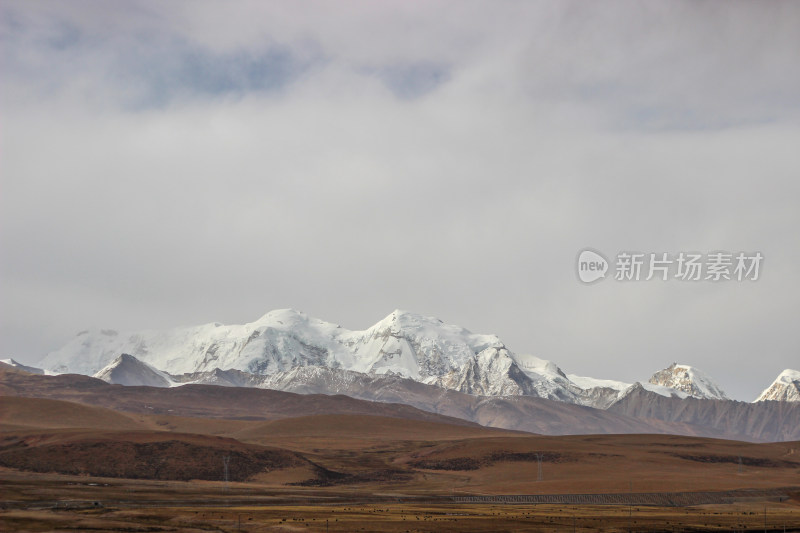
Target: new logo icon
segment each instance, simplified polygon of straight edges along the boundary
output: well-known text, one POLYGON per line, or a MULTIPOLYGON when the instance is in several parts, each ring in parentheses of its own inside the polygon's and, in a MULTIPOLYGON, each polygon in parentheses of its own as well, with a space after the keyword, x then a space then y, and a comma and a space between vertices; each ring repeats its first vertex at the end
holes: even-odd
POLYGON ((577 262, 577 271, 579 279, 585 283, 592 283, 600 279, 605 278, 609 265, 607 260, 599 253, 589 249, 584 249, 579 254, 577 262))

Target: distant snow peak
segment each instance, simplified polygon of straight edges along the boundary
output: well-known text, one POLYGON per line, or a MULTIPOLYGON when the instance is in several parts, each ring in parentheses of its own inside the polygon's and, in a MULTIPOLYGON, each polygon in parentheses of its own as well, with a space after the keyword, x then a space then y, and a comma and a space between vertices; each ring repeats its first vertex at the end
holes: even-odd
POLYGON ((92 375, 111 363, 123 352, 160 370, 175 375, 231 369, 259 375, 269 375, 307 366, 349 370, 365 373, 392 374, 424 381, 459 371, 476 355, 490 347, 505 348, 497 336, 474 334, 460 327, 446 324, 438 319, 397 309, 367 330, 351 331, 292 309, 281 309, 268 312, 254 322, 242 325, 221 325, 217 323, 161 331, 121 332, 111 336, 98 329, 75 338, 62 348, 47 355, 41 363, 47 368, 92 375))
POLYGON ((755 402, 768 401, 783 401, 800 402, 800 371, 790 369, 786 369, 778 376, 772 384, 759 395, 755 402))
MULTIPOLYGON (((326 379, 336 379, 336 386, 325 384, 324 390, 346 391, 357 375, 374 384, 377 376, 386 378, 382 383, 405 379, 460 392, 484 396, 533 396, 605 409, 633 392, 679 398, 728 399, 716 382, 694 367, 675 364, 654 374, 649 383, 634 384, 567 374, 553 362, 533 355, 513 353, 496 335, 475 334, 464 328, 442 322, 437 318, 396 309, 366 330, 349 330, 293 309, 279 309, 268 312, 253 322, 240 325, 209 324, 158 331, 122 332, 95 329, 75 337, 59 350, 49 353, 39 365, 46 370, 94 375, 113 383, 162 386, 199 382, 233 386, 270 386, 275 383, 288 390, 293 379, 302 382, 299 389, 310 393, 326 379)), ((760 399, 795 399, 799 397, 797 371, 786 371, 760 399)))
POLYGON ((649 379, 649 383, 653 385, 670 388, 684 393, 691 397, 703 399, 719 399, 724 400, 728 399, 727 395, 722 390, 713 380, 700 370, 691 366, 674 363, 667 368, 657 372, 649 379))
POLYGON ((46 373, 42 369, 25 365, 20 363, 16 361, 12 358, 0 360, 0 362, 15 368, 29 373, 36 374, 41 374, 39 375, 46 373))
POLYGON ((174 385, 173 380, 166 374, 140 361, 131 355, 124 353, 108 365, 96 373, 93 377, 100 379, 109 383, 130 386, 168 387, 174 385))

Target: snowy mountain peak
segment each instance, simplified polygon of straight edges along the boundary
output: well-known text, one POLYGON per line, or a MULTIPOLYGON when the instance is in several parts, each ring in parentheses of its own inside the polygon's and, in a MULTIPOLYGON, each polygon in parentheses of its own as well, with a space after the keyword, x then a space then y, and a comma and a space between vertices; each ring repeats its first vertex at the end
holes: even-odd
POLYGON ((687 394, 695 398, 706 399, 728 399, 725 393, 713 380, 700 370, 691 366, 674 363, 668 367, 655 373, 649 380, 650 384, 673 389, 687 394))
POLYGON ((130 386, 170 387, 174 382, 165 374, 140 361, 131 355, 124 353, 93 376, 109 383, 130 386))
POLYGON ((90 375, 112 362, 123 352, 158 369, 174 375, 189 373, 232 369, 261 375, 287 371, 298 367, 315 366, 350 370, 364 373, 395 374, 420 380, 430 379, 459 370, 477 354, 490 347, 504 347, 503 343, 494 335, 476 335, 460 327, 446 324, 435 318, 397 310, 367 330, 352 331, 292 309, 282 309, 269 312, 253 322, 242 325, 223 325, 216 323, 161 331, 121 332, 109 335, 100 330, 89 331, 74 338, 64 347, 47 355, 42 362, 43 367, 59 372, 75 372, 90 375))
POLYGON ((28 366, 18 362, 11 358, 0 360, 0 362, 15 368, 29 373, 36 374, 40 374, 40 375, 45 373, 42 369, 34 367, 28 366))
POLYGON ((513 355, 513 357, 522 371, 528 374, 533 374, 546 377, 551 379, 569 381, 569 379, 566 375, 556 364, 551 361, 547 360, 528 354, 513 355))
POLYGON ((308 315, 300 311, 290 308, 280 309, 270 311, 249 325, 295 324, 300 323, 308 323, 310 319, 308 315))
MULTIPOLYGON (((553 362, 529 354, 515 354, 495 335, 476 334, 462 327, 445 323, 437 318, 396 309, 366 330, 349 330, 293 309, 279 309, 268 312, 253 322, 239 325, 208 324, 157 331, 121 332, 109 330, 93 330, 82 332, 59 350, 49 353, 39 365, 49 371, 96 375, 113 383, 172 385, 192 381, 195 374, 219 383, 263 383, 266 377, 280 375, 286 381, 297 375, 314 375, 319 370, 331 375, 395 376, 466 393, 490 396, 522 395, 535 396, 605 409, 633 390, 644 389, 664 396, 727 399, 726 395, 715 382, 696 368, 675 364, 656 373, 649 381, 638 386, 618 381, 567 374, 553 362)), ((783 380, 791 392, 794 371, 786 371, 783 380)))
POLYGON ((800 402, 800 371, 787 369, 782 372, 768 388, 763 391, 755 401, 756 402, 771 400, 772 401, 785 401, 800 402))
POLYGON ((437 378, 461 369, 477 354, 491 347, 505 348, 497 336, 474 334, 462 327, 446 324, 437 318, 397 309, 365 331, 339 332, 337 340, 350 347, 360 364, 349 369, 372 373, 390 373, 423 380, 437 378))
POLYGON ((795 370, 791 369, 786 369, 778 376, 777 380, 787 382, 800 380, 800 371, 795 370))
POLYGON ((474 335, 469 331, 459 326, 447 324, 435 317, 423 315, 399 309, 395 309, 382 320, 370 327, 367 331, 390 331, 396 334, 404 334, 417 337, 430 337, 444 334, 449 337, 479 337, 489 339, 491 344, 501 343, 495 335, 474 335))
POLYGON ((426 322, 430 322, 437 319, 430 318, 428 319, 419 315, 415 315, 399 309, 396 309, 387 316, 366 330, 369 331, 389 331, 398 334, 402 330, 409 330, 418 329, 426 322))

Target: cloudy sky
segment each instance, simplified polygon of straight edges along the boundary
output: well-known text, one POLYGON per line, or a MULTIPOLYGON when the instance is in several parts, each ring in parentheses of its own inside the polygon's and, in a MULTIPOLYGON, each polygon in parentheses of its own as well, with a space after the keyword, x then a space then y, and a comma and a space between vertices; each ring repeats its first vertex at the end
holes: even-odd
POLYGON ((0 11, 0 299, 0 355, 32 364, 89 326, 133 330, 215 322, 250 323, 271 309, 292 307, 352 329, 364 329, 398 308, 434 316, 477 332, 498 334, 510 349, 551 359, 568 372, 634 382, 675 361, 699 366, 736 399, 751 400, 786 367, 800 368, 800 237, 800 4, 789 2, 235 2, 3 2, 0 11), (613 258, 619 252, 762 252, 764 260, 757 282, 604 281, 584 286, 576 277, 576 255, 588 246, 613 258))

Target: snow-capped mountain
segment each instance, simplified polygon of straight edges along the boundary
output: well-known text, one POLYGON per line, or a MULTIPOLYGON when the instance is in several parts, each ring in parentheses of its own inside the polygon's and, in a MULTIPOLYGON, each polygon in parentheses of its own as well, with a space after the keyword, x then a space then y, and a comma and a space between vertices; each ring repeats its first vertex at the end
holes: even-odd
POLYGON ((755 402, 768 401, 783 401, 800 402, 800 371, 790 369, 786 369, 778 376, 772 384, 759 395, 755 402))
POLYGON ((668 367, 655 373, 649 380, 650 384, 677 390, 695 398, 706 399, 728 399, 726 395, 718 385, 702 371, 690 366, 674 363, 668 367))
POLYGON ((528 355, 519 356, 500 346, 484 350, 468 361, 459 371, 450 373, 425 382, 448 389, 475 395, 488 396, 513 396, 520 395, 533 396, 579 404, 578 392, 558 367, 551 362, 528 355))
POLYGON ((630 397, 644 394, 654 398, 658 397, 684 399, 692 397, 688 393, 669 387, 648 383, 636 382, 629 387, 621 391, 606 407, 610 407, 627 399, 630 397))
POLYGON ((762 440, 797 440, 796 420, 800 397, 800 372, 786 370, 759 398, 793 403, 777 407, 758 401, 751 404, 729 401, 719 386, 705 374, 691 366, 674 364, 654 374, 649 382, 632 383, 567 374, 552 361, 513 352, 495 335, 478 335, 434 318, 396 310, 370 328, 361 331, 349 330, 290 309, 269 312, 257 321, 242 325, 211 324, 160 331, 121 333, 109 330, 84 331, 62 348, 47 355, 40 365, 46 372, 91 374, 109 383, 166 388, 194 384, 260 388, 306 394, 344 395, 364 400, 402 404, 487 425, 542 432, 660 432, 762 440))
POLYGON ((170 387, 175 384, 168 375, 140 361, 131 355, 124 353, 108 365, 96 373, 93 377, 100 379, 109 383, 132 386, 170 387))
POLYGON ((626 396, 637 387, 664 397, 726 399, 725 393, 705 374, 689 366, 675 364, 655 374, 648 383, 628 383, 566 374, 554 363, 532 355, 512 353, 496 335, 480 335, 434 318, 397 310, 367 330, 357 331, 310 317, 302 312, 287 309, 269 312, 255 322, 242 325, 211 324, 160 331, 121 333, 111 330, 86 331, 81 333, 60 350, 48 354, 40 365, 49 371, 95 375, 113 383, 168 386, 190 383, 214 383, 224 385, 289 389, 293 386, 286 380, 301 380, 315 376, 311 383, 297 385, 304 390, 319 386, 319 375, 342 381, 337 390, 344 390, 354 374, 396 376, 425 384, 478 396, 532 396, 605 409, 626 396), (323 374, 315 373, 313 369, 324 369, 323 374))
POLYGON ((0 362, 15 368, 29 373, 36 374, 40 374, 40 375, 45 373, 43 369, 29 366, 20 363, 11 358, 0 360, 0 362))
POLYGON ((446 324, 435 318, 397 310, 365 331, 352 331, 293 310, 279 310, 268 313, 253 323, 229 326, 213 324, 162 331, 149 331, 125 334, 110 330, 83 332, 60 350, 50 353, 42 362, 42 366, 57 372, 71 372, 92 375, 125 352, 156 369, 174 375, 208 372, 215 370, 236 370, 257 375, 272 375, 303 367, 321 367, 373 374, 394 374, 421 382, 473 394, 498 395, 530 395, 573 402, 577 396, 565 375, 552 363, 530 356, 518 357, 507 349, 497 336, 474 334, 463 328, 446 324))
POLYGON ((442 375, 461 368, 465 362, 486 348, 503 345, 496 336, 472 334, 462 328, 446 325, 433 318, 397 311, 365 331, 351 331, 293 310, 279 310, 268 313, 255 322, 243 325, 210 324, 169 330, 120 333, 110 330, 84 332, 60 350, 50 353, 42 362, 44 367, 56 371, 92 374, 123 353, 128 353, 160 370, 173 374, 206 371, 216 368, 241 370, 256 374, 269 374, 288 370, 300 366, 322 366, 348 369, 361 372, 394 373, 418 379, 442 375))
POLYGON ((575 388, 579 388, 579 404, 598 408, 605 409, 611 405, 621 397, 625 392, 631 388, 632 384, 613 380, 607 380, 569 374, 567 377, 575 388))

